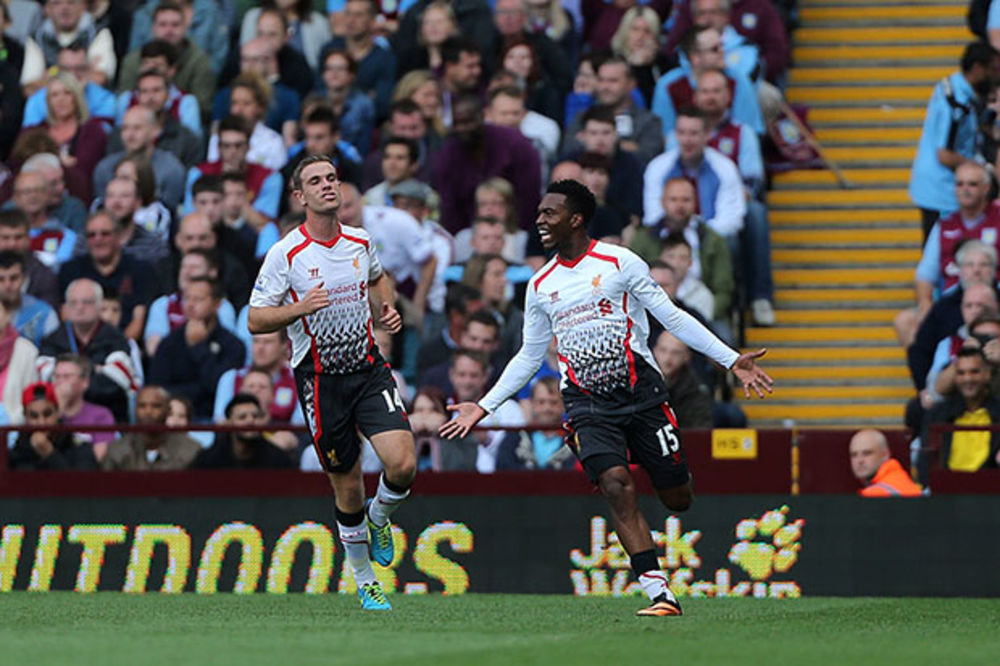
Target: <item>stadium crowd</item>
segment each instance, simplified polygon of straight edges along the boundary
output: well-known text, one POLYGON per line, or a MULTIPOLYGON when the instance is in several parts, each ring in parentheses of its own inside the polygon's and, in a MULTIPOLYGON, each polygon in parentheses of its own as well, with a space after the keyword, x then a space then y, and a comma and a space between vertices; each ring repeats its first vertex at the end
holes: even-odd
MULTIPOLYGON (((906 350, 909 369, 918 395, 907 404, 905 424, 918 438, 913 448, 920 479, 927 479, 928 450, 939 450, 939 460, 947 469, 969 472, 1000 465, 1000 432, 978 431, 932 432, 935 426, 1000 426, 1000 311, 998 307, 998 251, 1000 247, 1000 202, 996 201, 1000 134, 1000 53, 991 46, 1000 33, 991 22, 989 38, 966 45, 957 71, 937 82, 931 95, 911 173, 910 197, 921 213, 924 244, 921 258, 915 272, 915 304, 896 315, 895 324, 899 341, 906 350)), ((970 13, 970 26, 976 22, 970 13)), ((1000 21, 1000 6, 995 17, 1000 21)))
MULTIPOLYGON (((27 429, 9 443, 12 468, 179 469, 189 467, 320 467, 301 434, 279 429, 302 424, 284 333, 250 336, 246 321, 252 281, 267 250, 304 219, 288 188, 294 167, 309 153, 333 156, 343 184, 341 223, 366 228, 400 295, 406 326, 396 337, 376 330, 377 343, 392 364, 417 437, 422 469, 554 469, 574 464, 559 434, 562 411, 555 352, 519 397, 495 412, 485 424, 499 429, 444 443, 435 436, 450 401, 477 400, 520 345, 525 282, 546 259, 533 221, 543 188, 550 181, 575 178, 592 190, 600 206, 589 231, 594 238, 629 246, 651 264, 655 279, 680 305, 733 344, 744 321, 774 324, 766 193, 767 164, 785 160, 781 89, 790 57, 787 34, 794 21, 795 3, 766 0, 613 0, 404 0, 399 4, 369 0, 122 0, 2 0, 0 123, 0 424, 107 425, 107 432, 65 433, 27 429), (115 423, 157 425, 220 423, 247 427, 212 438, 198 432, 116 434, 115 423), (529 423, 552 428, 530 432, 500 430, 529 423)), ((651 340, 683 428, 746 424, 713 366, 655 325, 651 340)))

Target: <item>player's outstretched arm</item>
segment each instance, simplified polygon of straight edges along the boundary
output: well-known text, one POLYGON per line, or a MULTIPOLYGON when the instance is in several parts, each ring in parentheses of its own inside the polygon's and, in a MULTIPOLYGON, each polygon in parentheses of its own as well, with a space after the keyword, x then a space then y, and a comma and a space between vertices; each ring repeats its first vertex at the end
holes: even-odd
POLYGON ((749 398, 751 389, 761 398, 766 397, 764 393, 770 394, 773 390, 773 379, 756 364, 756 359, 763 357, 768 350, 762 348, 754 352, 745 353, 739 356, 730 369, 743 385, 745 396, 749 398))
POLYGON ((286 327, 301 317, 315 312, 330 305, 328 292, 324 287, 324 283, 320 282, 319 284, 310 289, 300 301, 280 306, 258 307, 251 306, 248 313, 248 329, 253 334, 260 334, 274 332, 286 327))
POLYGON ((476 403, 472 402, 463 402, 455 405, 451 405, 446 408, 450 411, 458 413, 456 418, 442 425, 439 429, 439 434, 448 439, 465 437, 478 422, 487 415, 486 410, 476 403))

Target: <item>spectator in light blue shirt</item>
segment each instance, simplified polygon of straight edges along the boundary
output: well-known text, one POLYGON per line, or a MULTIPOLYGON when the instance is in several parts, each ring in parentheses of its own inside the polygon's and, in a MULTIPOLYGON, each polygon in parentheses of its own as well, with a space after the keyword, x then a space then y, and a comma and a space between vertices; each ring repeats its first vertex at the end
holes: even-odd
POLYGON ((925 239, 936 220, 957 210, 954 169, 962 163, 979 158, 980 142, 979 117, 985 97, 990 88, 991 73, 998 54, 987 44, 976 42, 967 46, 961 60, 961 70, 940 81, 935 87, 930 99, 916 156, 912 168, 909 191, 911 199, 921 210, 923 235, 925 239))
POLYGON ((56 330, 59 326, 59 320, 52 307, 43 301, 23 292, 26 280, 25 259, 20 253, 10 250, 0 251, 0 303, 11 317, 11 321, 20 336, 28 339, 38 348, 43 338, 56 330))
MULTIPOLYGON (((57 63, 60 71, 66 71, 81 82, 90 116, 96 118, 112 122, 116 114, 116 101, 113 93, 101 86, 89 80, 90 68, 85 48, 75 45, 60 50, 57 63)), ((29 97, 25 105, 21 127, 27 127, 37 125, 45 121, 48 113, 47 104, 47 86, 41 88, 29 97)))

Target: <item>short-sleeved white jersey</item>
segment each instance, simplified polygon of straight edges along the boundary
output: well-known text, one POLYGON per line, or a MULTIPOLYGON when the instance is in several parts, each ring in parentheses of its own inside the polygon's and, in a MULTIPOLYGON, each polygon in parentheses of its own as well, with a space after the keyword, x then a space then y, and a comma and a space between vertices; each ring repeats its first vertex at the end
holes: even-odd
POLYGON ((588 395, 597 407, 615 408, 622 405, 635 405, 647 398, 649 377, 659 377, 658 367, 646 341, 649 334, 647 309, 670 331, 691 347, 730 368, 738 355, 695 320, 674 305, 661 287, 651 278, 648 265, 628 249, 592 240, 586 253, 571 263, 554 257, 532 277, 527 288, 522 347, 493 388, 479 403, 489 412, 522 387, 540 366, 553 335, 556 339, 564 396, 588 395))
POLYGON ((328 241, 319 241, 310 237, 304 224, 289 233, 268 251, 252 291, 249 303, 251 307, 273 307, 297 302, 311 289, 321 283, 328 292, 331 305, 290 324, 288 330, 293 349, 292 366, 297 367, 308 355, 312 371, 324 374, 345 374, 358 371, 376 362, 379 357, 375 348, 368 294, 368 283, 382 275, 383 270, 365 229, 341 227, 340 234, 328 241))
POLYGON ((363 206, 363 226, 375 248, 383 267, 393 277, 398 289, 410 297, 420 277, 422 267, 434 253, 426 233, 417 220, 403 210, 382 206, 363 206), (409 282, 413 283, 409 290, 405 285, 409 282))

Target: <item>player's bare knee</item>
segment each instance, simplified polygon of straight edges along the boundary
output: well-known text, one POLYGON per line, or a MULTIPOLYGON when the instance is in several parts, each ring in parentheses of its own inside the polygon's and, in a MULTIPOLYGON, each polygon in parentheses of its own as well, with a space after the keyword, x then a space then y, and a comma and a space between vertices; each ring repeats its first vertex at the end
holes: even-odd
POLYGON ((392 466, 385 469, 386 477, 394 484, 400 486, 408 486, 412 484, 416 474, 416 459, 414 455, 403 456, 400 460, 394 462, 392 466))
POLYGON ((684 486, 677 488, 673 488, 659 493, 661 500, 668 509, 675 512, 683 512, 688 510, 691 506, 693 502, 693 494, 689 486, 684 486))
POLYGON ((625 467, 614 467, 603 472, 599 479, 599 486, 602 493, 612 505, 614 507, 622 504, 628 501, 631 496, 634 503, 635 491, 633 479, 625 467))

